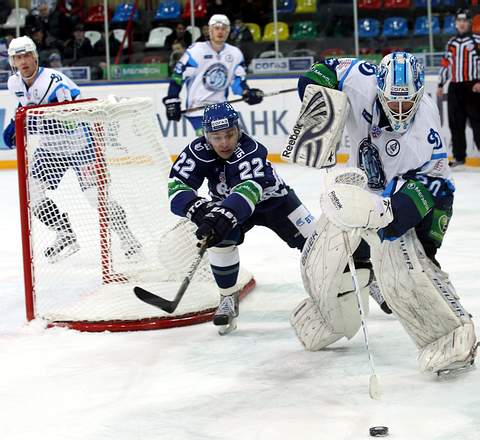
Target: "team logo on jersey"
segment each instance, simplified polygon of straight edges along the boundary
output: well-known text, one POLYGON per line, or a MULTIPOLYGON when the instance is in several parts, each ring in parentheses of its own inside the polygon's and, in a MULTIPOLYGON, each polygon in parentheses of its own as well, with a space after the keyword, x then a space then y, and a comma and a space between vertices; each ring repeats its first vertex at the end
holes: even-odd
POLYGON ((217 91, 224 90, 227 84, 228 72, 226 66, 220 63, 215 63, 210 66, 206 71, 203 77, 203 83, 206 89, 210 91, 217 91))
POLYGON ((368 180, 368 187, 374 190, 382 189, 385 188, 386 182, 386 176, 380 156, 378 149, 371 141, 369 138, 364 138, 359 145, 358 160, 359 168, 363 170, 367 174, 368 180))
POLYGON ((391 157, 395 157, 399 153, 400 149, 400 144, 397 140, 393 139, 391 139, 386 143, 385 150, 387 154, 391 157))

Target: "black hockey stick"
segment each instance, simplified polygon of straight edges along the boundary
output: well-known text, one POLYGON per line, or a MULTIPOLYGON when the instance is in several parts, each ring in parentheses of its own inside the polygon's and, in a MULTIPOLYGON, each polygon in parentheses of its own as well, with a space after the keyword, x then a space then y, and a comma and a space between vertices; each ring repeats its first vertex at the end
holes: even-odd
MULTIPOLYGON (((286 89, 278 91, 266 93, 263 94, 263 98, 268 97, 275 96, 280 94, 292 92, 297 91, 297 90, 296 86, 295 88, 286 89)), ((191 108, 181 110, 182 114, 191 112, 204 109, 206 105, 202 106, 199 106, 191 108)), ((242 98, 237 98, 232 100, 228 101, 228 103, 235 103, 244 101, 244 99, 242 98)))
POLYGON ((134 293, 141 301, 161 309, 168 313, 173 313, 184 295, 203 257, 207 248, 207 244, 208 240, 204 240, 201 244, 197 255, 193 261, 185 278, 179 288, 174 299, 170 301, 146 290, 138 286, 134 287, 134 293))

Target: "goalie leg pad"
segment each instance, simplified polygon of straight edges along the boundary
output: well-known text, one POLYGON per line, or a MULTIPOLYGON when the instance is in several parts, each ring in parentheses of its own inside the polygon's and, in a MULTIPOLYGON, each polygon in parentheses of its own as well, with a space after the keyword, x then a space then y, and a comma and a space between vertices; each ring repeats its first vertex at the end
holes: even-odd
MULTIPOLYGON (((305 288, 310 295, 310 299, 304 300, 296 307, 291 316, 291 323, 295 330, 297 335, 308 350, 320 350, 346 335, 349 339, 355 335, 361 324, 356 295, 350 272, 343 272, 348 261, 341 231, 322 215, 317 223, 315 230, 307 242, 302 253, 301 264, 302 277, 305 288)), ((358 269, 357 274, 363 300, 364 310, 368 311, 368 286, 372 278, 370 269, 358 269)), ((349 234, 352 248, 356 249, 360 242, 360 238, 355 232, 349 234)))
POLYGON ((364 237, 370 244, 373 267, 382 292, 388 304, 421 352, 420 357, 420 368, 427 372, 460 358, 466 359, 474 346, 475 335, 472 321, 469 314, 460 303, 454 288, 450 282, 447 274, 440 269, 426 256, 422 246, 416 235, 415 231, 412 229, 397 240, 381 242, 369 232, 364 237), (444 353, 433 353, 437 349, 444 353))

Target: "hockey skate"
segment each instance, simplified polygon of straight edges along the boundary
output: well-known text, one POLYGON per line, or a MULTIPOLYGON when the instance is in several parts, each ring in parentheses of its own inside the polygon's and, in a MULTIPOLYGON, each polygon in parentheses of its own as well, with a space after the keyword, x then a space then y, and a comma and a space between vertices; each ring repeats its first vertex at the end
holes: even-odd
POLYGON ((457 361, 448 366, 437 371, 436 372, 437 377, 442 380, 451 378, 461 374, 466 373, 476 368, 474 363, 477 349, 480 344, 480 342, 477 342, 472 349, 470 354, 466 360, 462 361, 457 361))
POLYGON ((73 231, 57 231, 57 236, 53 244, 45 249, 44 254, 47 259, 49 263, 55 263, 61 260, 66 258, 80 250, 80 246, 78 243, 76 235, 73 231))
POLYGON ((376 280, 373 280, 369 287, 369 294, 377 303, 380 307, 383 312, 387 314, 392 314, 392 311, 388 305, 380 291, 380 289, 376 280))
POLYGON ((120 236, 121 243, 121 247, 123 251, 126 258, 131 261, 135 262, 143 259, 142 246, 130 230, 124 230, 120 236))
POLYGON ((221 296, 220 303, 214 315, 213 322, 215 326, 220 326, 219 331, 219 335, 225 335, 231 332, 237 328, 236 319, 239 314, 239 301, 238 292, 225 296, 221 296))

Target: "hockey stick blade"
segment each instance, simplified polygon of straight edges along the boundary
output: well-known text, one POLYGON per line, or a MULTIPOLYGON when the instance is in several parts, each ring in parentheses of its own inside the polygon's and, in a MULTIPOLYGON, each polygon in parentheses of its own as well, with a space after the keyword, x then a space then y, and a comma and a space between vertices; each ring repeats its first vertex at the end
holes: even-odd
POLYGON ((203 241, 195 258, 192 263, 186 276, 183 280, 173 300, 168 300, 162 297, 140 287, 136 286, 133 290, 138 299, 148 304, 158 308, 168 313, 173 313, 176 309, 179 303, 183 297, 200 263, 207 248, 207 244, 208 240, 203 241))

